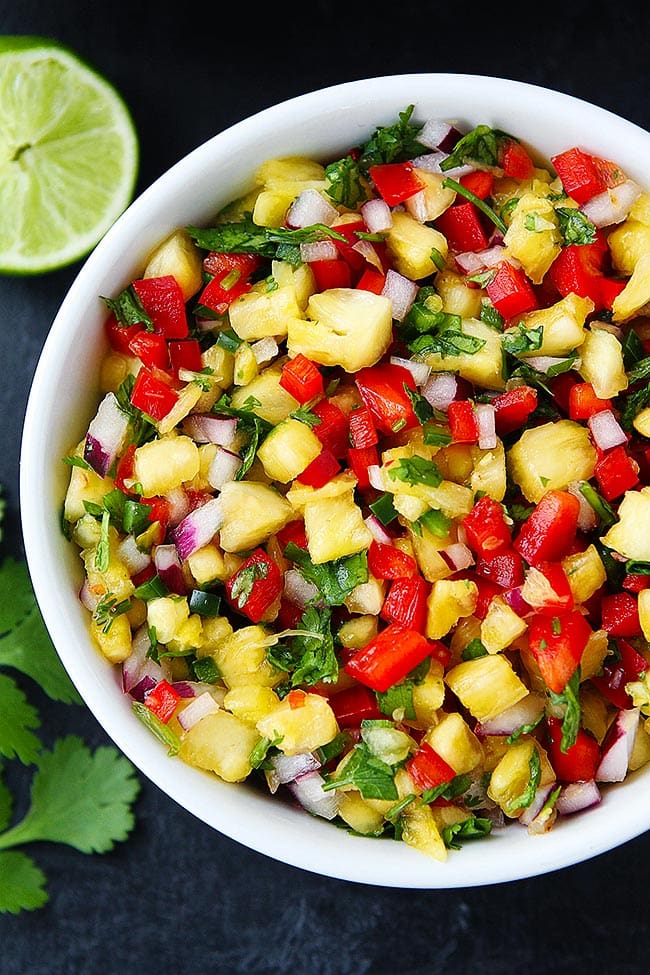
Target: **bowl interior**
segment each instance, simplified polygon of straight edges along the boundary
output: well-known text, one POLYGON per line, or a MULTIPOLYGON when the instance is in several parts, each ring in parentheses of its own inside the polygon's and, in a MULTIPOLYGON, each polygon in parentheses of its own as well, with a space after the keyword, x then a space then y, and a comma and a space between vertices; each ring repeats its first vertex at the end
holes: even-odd
POLYGON ((642 833, 650 824, 646 803, 650 773, 640 772, 607 791, 604 803, 583 816, 561 822, 549 834, 533 838, 516 825, 451 855, 445 865, 430 860, 401 844, 356 837, 247 787, 229 785, 169 757, 134 716, 117 680, 117 673, 93 648, 87 631, 87 614, 77 598, 82 575, 77 551, 60 532, 60 512, 70 470, 61 461, 84 435, 98 402, 97 368, 106 348, 102 325, 106 310, 100 296, 113 296, 140 272, 150 249, 177 226, 208 225, 214 212, 248 188, 255 169, 267 158, 301 154, 328 162, 367 138, 377 125, 391 124, 408 105, 415 105, 414 118, 441 117, 467 128, 482 122, 512 133, 546 157, 576 144, 614 160, 643 185, 650 148, 650 133, 600 108, 562 93, 504 79, 469 75, 413 74, 354 81, 297 97, 240 122, 193 151, 147 189, 120 218, 86 261, 60 308, 47 337, 35 373, 24 423, 21 459, 21 514, 26 553, 34 588, 45 622, 65 666, 90 710, 116 744, 151 781, 192 814, 240 843, 283 862, 328 876, 384 886, 422 888, 446 888, 498 883, 541 874, 594 856, 642 833))

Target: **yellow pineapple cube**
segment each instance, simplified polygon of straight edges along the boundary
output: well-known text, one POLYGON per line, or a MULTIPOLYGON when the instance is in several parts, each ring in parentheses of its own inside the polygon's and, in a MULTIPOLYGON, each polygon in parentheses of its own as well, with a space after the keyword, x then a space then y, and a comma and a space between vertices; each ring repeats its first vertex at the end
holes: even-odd
POLYGON ((176 596, 162 596, 149 600, 147 604, 147 616, 148 624, 155 632, 158 642, 166 645, 172 640, 190 615, 188 602, 186 597, 176 596))
MULTIPOLYGON (((64 502, 64 517, 67 522, 75 522, 87 514, 84 501, 102 506, 104 496, 115 486, 112 479, 108 477, 101 477, 93 470, 80 467, 72 466, 70 470, 70 477, 64 502)), ((73 456, 83 456, 83 443, 73 451, 73 456)))
POLYGON ((296 419, 289 417, 276 426, 268 435, 258 449, 257 455, 270 479, 286 483, 291 481, 307 467, 322 452, 322 445, 317 436, 309 426, 296 419))
POLYGON ((355 501, 353 493, 349 492, 332 498, 325 498, 306 503, 304 510, 304 520, 310 558, 316 564, 326 562, 359 552, 369 547, 373 537, 364 521, 362 510, 355 501))
POLYGON ((259 733, 230 712, 221 709, 205 716, 184 734, 179 751, 179 757, 188 764, 215 773, 226 782, 239 782, 247 778, 251 771, 250 754, 261 739, 259 733))
POLYGON ((599 553, 594 544, 590 544, 584 551, 578 552, 565 557, 562 561, 562 566, 566 574, 575 604, 585 603, 596 593, 607 580, 606 571, 599 553))
POLYGON ((358 584, 345 600, 345 607, 351 613, 358 613, 364 616, 378 617, 384 602, 386 593, 386 582, 371 575, 366 582, 358 584))
POLYGON ((507 485, 506 453, 502 442, 499 438, 496 448, 486 450, 482 450, 477 447, 472 448, 471 453, 474 465, 470 477, 470 487, 473 493, 483 492, 496 501, 501 502, 505 496, 507 485))
POLYGON ((275 426, 287 418, 291 412, 297 409, 300 403, 279 385, 282 370, 281 366, 273 364, 264 369, 248 384, 235 390, 232 396, 232 407, 241 409, 248 400, 253 404, 251 408, 253 413, 275 426))
POLYGON ((468 580, 457 580, 439 579, 433 582, 427 601, 427 611, 426 634, 430 639, 440 639, 446 635, 458 621, 462 617, 470 616, 474 613, 478 597, 478 588, 475 582, 468 580))
POLYGON ((216 342, 203 352, 201 357, 203 368, 211 370, 210 378, 214 380, 215 383, 224 388, 232 385, 234 377, 234 354, 228 350, 219 345, 216 342))
POLYGON ((226 567, 223 553, 216 544, 208 544, 191 554, 187 560, 187 565, 194 580, 199 587, 215 581, 225 581, 230 574, 226 567))
POLYGON ((275 709, 257 721, 257 729, 260 734, 272 741, 280 738, 277 746, 284 754, 291 755, 312 751, 330 742, 339 733, 338 725, 333 711, 326 698, 318 694, 293 691, 283 699, 275 709))
POLYGON ((189 437, 180 434, 179 436, 166 436, 146 443, 137 448, 134 454, 134 468, 133 481, 141 485, 144 497, 166 494, 183 483, 191 480, 199 473, 200 459, 197 444, 189 437))
POLYGON ((242 340, 249 342, 266 337, 283 337, 287 335, 288 322, 295 317, 300 319, 301 309, 297 302, 295 288, 291 286, 278 288, 268 291, 265 281, 253 286, 250 291, 236 298, 229 307, 229 318, 232 328, 242 340))
POLYGON ((583 651, 580 661, 580 677, 583 682, 602 673, 602 667, 605 659, 609 652, 609 644, 608 635, 605 630, 600 629, 592 631, 583 651))
MULTIPOLYGON (((650 251, 650 224, 634 217, 636 203, 628 218, 608 233, 608 243, 610 250, 614 269, 626 277, 630 277, 640 258, 650 251)), ((646 193, 637 202, 648 198, 646 193)))
POLYGON ((259 720, 274 710, 280 703, 278 696, 270 687, 258 684, 248 685, 244 684, 232 688, 225 694, 223 706, 241 720, 250 725, 255 726, 259 720))
POLYGON ((364 835, 376 835, 381 831, 384 821, 384 815, 372 805, 369 801, 365 799, 355 790, 345 791, 340 789, 338 812, 341 818, 357 833, 364 835))
POLYGON ((589 480, 593 475, 597 459, 597 455, 587 427, 568 419, 562 419, 525 430, 507 453, 507 464, 511 478, 520 488, 525 498, 536 504, 546 492, 554 489, 565 490, 572 481, 589 480))
POLYGON ((581 363, 578 371, 584 380, 591 383, 597 396, 604 399, 614 397, 628 387, 628 380, 623 359, 622 345, 618 338, 607 329, 598 327, 594 322, 585 334, 585 340, 580 350, 581 363))
POLYGON ((472 771, 482 762, 483 750, 480 742, 461 715, 455 712, 450 712, 441 716, 439 722, 426 733, 425 740, 454 770, 458 774, 462 774, 472 771))
POLYGON ((221 639, 214 647, 211 654, 219 670, 224 683, 230 689, 251 685, 257 685, 272 687, 280 683, 284 675, 268 662, 266 652, 269 642, 268 633, 262 625, 251 625, 242 627, 221 639))
POLYGON ((503 812, 511 818, 515 818, 525 810, 519 801, 524 795, 531 781, 531 760, 536 749, 540 764, 540 774, 539 787, 555 781, 555 774, 543 748, 534 739, 525 739, 516 743, 509 748, 493 770, 488 788, 488 796, 499 805, 503 812))
POLYGON ((437 251, 445 260, 448 253, 447 239, 434 228, 421 223, 405 211, 393 211, 392 224, 385 236, 387 248, 392 258, 393 265, 398 272, 412 280, 417 281, 436 273, 438 269, 432 258, 432 252, 437 251))
POLYGON ((534 329, 542 327, 542 345, 537 349, 519 353, 522 358, 530 356, 566 356, 578 347, 582 348, 586 335, 584 326, 588 315, 594 311, 594 303, 591 299, 580 297, 574 293, 570 293, 549 307, 525 313, 516 319, 527 329, 534 329))
POLYGON ((482 289, 475 287, 470 287, 463 276, 453 271, 446 269, 436 275, 435 284, 436 289, 442 300, 444 312, 457 315, 464 319, 479 319, 481 312, 481 304, 484 293, 482 289))
POLYGON ((426 527, 422 526, 420 533, 409 528, 409 536, 413 546, 415 556, 419 569, 425 580, 432 583, 440 579, 447 579, 454 571, 440 553, 452 541, 448 538, 440 538, 429 531, 426 527))
POLYGON ((297 512, 303 513, 307 505, 313 502, 326 500, 352 494, 358 482, 352 471, 346 470, 337 475, 320 488, 314 488, 296 481, 287 492, 286 499, 297 512))
POLYGON ((509 255, 518 260, 525 272, 534 284, 540 284, 551 265, 560 252, 563 240, 554 206, 546 197, 532 192, 523 192, 510 215, 510 222, 504 238, 504 244, 509 255))
POLYGON ((423 680, 413 684, 412 691, 413 706, 416 716, 416 722, 419 727, 431 727, 438 719, 438 711, 443 705, 445 694, 445 688, 442 663, 432 659, 429 670, 423 680))
POLYGON ((437 352, 424 353, 421 357, 434 372, 453 372, 475 384, 493 390, 499 391, 504 389, 502 340, 499 332, 479 320, 470 318, 462 321, 462 332, 479 340, 484 343, 475 353, 460 353, 456 355, 443 355, 437 352))
POLYGON ((226 552, 236 552, 248 550, 266 541, 288 522, 295 518, 295 512, 291 505, 273 488, 263 483, 242 480, 224 483, 220 496, 224 518, 224 523, 220 532, 220 546, 226 552))
POLYGON ((142 278, 162 277, 170 275, 175 278, 182 292, 184 301, 188 300, 199 291, 203 283, 202 268, 202 254, 185 229, 180 228, 171 233, 149 256, 142 278))
POLYGON ((377 635, 378 629, 378 616, 368 614, 355 617, 344 622, 338 630, 337 635, 338 642, 346 649, 359 649, 365 646, 377 635))
POLYGON ((617 509, 618 520, 608 530, 602 539, 604 544, 627 559, 642 561, 650 561, 650 488, 645 487, 639 490, 627 491, 620 502, 617 509))
POLYGON ((402 840, 408 845, 422 853, 442 862, 446 861, 448 855, 447 850, 430 807, 413 802, 404 809, 402 816, 402 840))
POLYGON ((415 167, 414 172, 424 186, 419 192, 405 201, 405 208, 415 219, 422 223, 432 222, 446 210, 454 201, 456 197, 456 191, 443 185, 445 177, 441 174, 415 167))
POLYGON ((614 322, 624 322, 639 312, 650 300, 650 255, 646 252, 640 256, 635 265, 632 274, 623 290, 614 300, 612 306, 612 316, 614 322))
POLYGON ((495 717, 525 697, 529 692, 527 687, 518 677, 508 659, 502 654, 493 654, 461 662, 451 669, 446 675, 447 684, 463 705, 479 722, 483 723, 495 717))
POLYGON ((307 157, 301 156, 289 156, 265 160, 257 169, 255 175, 255 182, 269 188, 283 185, 288 182, 307 183, 314 181, 321 182, 325 180, 323 165, 307 157))
POLYGON ((491 654, 500 652, 509 646, 527 630, 527 624, 508 604, 503 597, 495 596, 490 602, 487 613, 481 624, 480 633, 480 638, 487 651, 491 654))
POLYGON ((125 613, 113 618, 108 629, 107 629, 93 617, 90 622, 90 629, 91 635, 102 653, 110 663, 115 664, 123 662, 132 654, 132 638, 131 625, 125 613))

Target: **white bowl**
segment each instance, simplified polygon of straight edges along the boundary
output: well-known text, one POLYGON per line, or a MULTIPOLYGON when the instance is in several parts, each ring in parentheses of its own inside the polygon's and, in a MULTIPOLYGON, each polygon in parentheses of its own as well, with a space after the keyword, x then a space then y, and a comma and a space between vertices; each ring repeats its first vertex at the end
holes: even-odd
POLYGON ((136 276, 151 248, 177 226, 206 224, 220 207, 245 191, 257 166, 269 158, 300 153, 325 160, 335 158, 368 137, 376 125, 394 123, 399 112, 414 103, 416 118, 442 117, 468 127, 484 123, 513 133, 548 156, 577 144, 619 163, 630 177, 646 182, 650 155, 650 134, 632 123, 575 97, 523 83, 485 76, 419 73, 354 81, 295 97, 235 124, 189 154, 149 187, 116 222, 82 267, 52 325, 36 369, 24 423, 21 464, 21 514, 26 554, 37 599, 58 653, 85 702, 110 737, 144 775, 189 812, 227 836, 267 856, 322 875, 369 884, 407 888, 455 888, 499 883, 538 875, 588 859, 638 836, 650 826, 650 771, 643 771, 609 789, 599 807, 559 823, 547 835, 532 837, 517 824, 451 852, 446 864, 436 862, 400 843, 357 837, 243 785, 229 785, 171 758, 132 713, 128 698, 121 693, 115 669, 102 659, 88 637, 87 615, 78 598, 82 567, 75 547, 64 538, 60 528, 60 513, 69 471, 61 460, 85 432, 97 402, 96 376, 105 345, 102 324, 106 308, 99 296, 112 296, 136 276))

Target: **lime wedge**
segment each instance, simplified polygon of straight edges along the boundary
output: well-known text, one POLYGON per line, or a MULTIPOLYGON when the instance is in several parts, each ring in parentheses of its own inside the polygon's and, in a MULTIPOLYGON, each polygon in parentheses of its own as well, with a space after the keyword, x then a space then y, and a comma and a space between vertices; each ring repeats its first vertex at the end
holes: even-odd
POLYGON ((138 141, 132 118, 122 98, 111 84, 69 50, 46 38, 32 37, 0 36, 0 274, 36 274, 68 265, 89 253, 132 199, 138 168, 138 141))

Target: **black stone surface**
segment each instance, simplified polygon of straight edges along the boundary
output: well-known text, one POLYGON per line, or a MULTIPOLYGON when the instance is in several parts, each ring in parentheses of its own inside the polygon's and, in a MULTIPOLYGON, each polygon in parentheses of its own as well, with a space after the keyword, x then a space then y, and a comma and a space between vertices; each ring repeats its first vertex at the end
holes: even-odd
MULTIPOLYGON (((225 973, 235 975, 431 975, 448 971, 477 974, 606 972, 639 975, 648 971, 646 874, 650 865, 650 833, 582 864, 521 882, 445 892, 384 889, 321 878, 261 856, 209 829, 144 780, 131 839, 104 856, 87 856, 47 843, 30 851, 49 878, 50 904, 36 913, 0 917, 0 975, 148 975, 225 973)), ((503 76, 562 90, 614 111, 646 128, 650 126, 648 50, 649 8, 582 1, 561 6, 447 5, 405 0, 391 6, 341 4, 316 0, 308 4, 164 4, 122 0, 107 3, 78 0, 1 0, 0 34, 44 34, 68 44, 116 84, 132 110, 141 142, 140 191, 187 152, 230 124, 278 101, 329 84, 381 74, 444 71, 503 76)), ((1 555, 22 555, 18 505, 19 444, 30 381, 51 321, 79 266, 38 278, 0 278, 0 480, 7 503, 1 555)), ((86 708, 54 705, 29 688, 41 711, 47 742, 64 733, 80 734, 92 747, 109 741, 86 708)), ((8 776, 20 804, 26 801, 26 777, 12 766, 8 776)))

